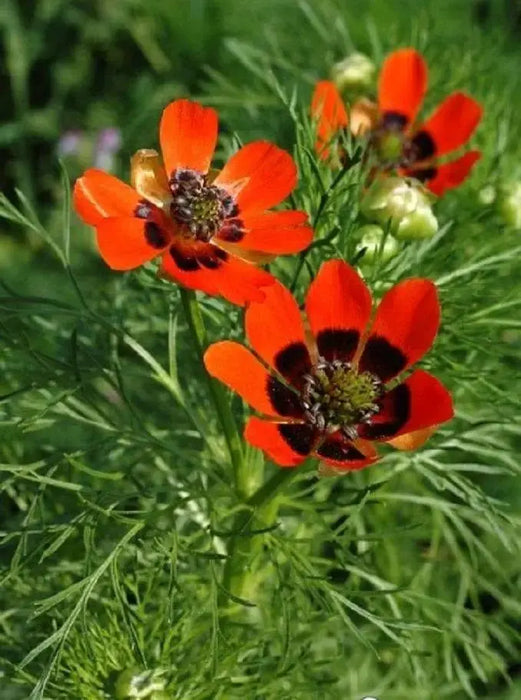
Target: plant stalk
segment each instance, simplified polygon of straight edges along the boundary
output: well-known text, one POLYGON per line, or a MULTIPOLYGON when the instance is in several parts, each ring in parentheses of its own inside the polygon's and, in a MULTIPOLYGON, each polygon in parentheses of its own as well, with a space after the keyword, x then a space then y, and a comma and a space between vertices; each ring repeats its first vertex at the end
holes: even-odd
POLYGON ((255 569, 255 560, 262 550, 263 538, 263 533, 258 531, 271 526, 275 523, 280 502, 279 498, 284 487, 294 478, 298 471, 296 468, 286 469, 277 468, 277 472, 256 491, 246 502, 247 509, 241 510, 235 518, 233 528, 236 534, 232 537, 228 551, 229 557, 224 568, 223 583, 224 589, 233 596, 237 597, 249 602, 254 602, 258 586, 264 573, 255 569))
MULTIPOLYGON (((242 448, 241 438, 223 387, 203 369, 211 397, 225 438, 234 475, 235 487, 242 500, 248 498, 250 480, 242 448)), ((194 291, 182 288, 180 292, 182 304, 188 326, 198 355, 202 365, 204 353, 208 344, 203 318, 194 291)))

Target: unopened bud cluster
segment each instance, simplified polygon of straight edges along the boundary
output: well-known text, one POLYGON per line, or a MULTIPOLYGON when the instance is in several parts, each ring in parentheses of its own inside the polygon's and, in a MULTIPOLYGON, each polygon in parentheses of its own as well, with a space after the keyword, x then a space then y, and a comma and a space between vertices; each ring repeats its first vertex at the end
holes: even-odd
POLYGON ((432 237, 438 231, 438 222, 432 210, 431 203, 431 197, 425 188, 418 182, 406 178, 394 177, 387 177, 375 181, 362 199, 361 206, 361 211, 368 220, 386 228, 396 239, 407 240, 423 239, 432 237))

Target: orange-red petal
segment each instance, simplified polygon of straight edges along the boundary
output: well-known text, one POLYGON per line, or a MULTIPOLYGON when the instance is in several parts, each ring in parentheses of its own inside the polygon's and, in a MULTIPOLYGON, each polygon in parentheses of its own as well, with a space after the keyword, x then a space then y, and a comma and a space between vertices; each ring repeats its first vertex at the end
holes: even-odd
POLYGON ((445 164, 437 166, 434 177, 426 183, 428 189, 438 196, 443 195, 445 191, 457 187, 467 178, 473 167, 480 158, 482 154, 478 151, 469 151, 459 158, 445 164))
POLYGON ((275 254, 288 254, 298 252, 308 247, 313 237, 313 230, 307 223, 307 213, 299 211, 282 211, 280 212, 265 212, 258 214, 252 214, 241 217, 244 233, 243 237, 237 242, 237 246, 244 249, 275 254))
POLYGON ((434 433, 438 426, 431 426, 431 427, 404 434, 387 441, 391 446, 402 451, 410 451, 420 448, 434 433))
POLYGON ((264 289, 275 283, 275 278, 268 273, 221 250, 210 244, 203 244, 213 250, 200 252, 196 246, 192 252, 190 246, 185 246, 181 249, 173 247, 173 253, 169 250, 164 253, 161 271, 164 275, 191 289, 199 290, 211 295, 220 295, 232 303, 242 306, 252 301, 261 302, 264 298, 264 289))
POLYGON ((285 424, 272 422, 251 416, 246 425, 244 433, 245 439, 253 446, 264 451, 274 462, 283 467, 294 467, 302 463, 311 450, 310 428, 303 424, 285 424), (289 443, 293 443, 299 446, 298 451, 289 443), (305 451, 307 443, 309 443, 309 450, 305 451))
POLYGON ((269 396, 268 389, 270 381, 270 376, 266 369, 248 349, 238 343, 231 341, 221 341, 210 346, 204 354, 204 363, 207 370, 211 375, 226 385, 241 396, 251 407, 263 414, 274 417, 278 415, 273 406, 269 396))
POLYGON ((425 429, 437 426, 451 419, 454 414, 452 399, 450 393, 436 377, 422 370, 416 370, 404 382, 385 394, 380 402, 381 408, 380 412, 374 416, 370 424, 359 426, 359 433, 361 437, 370 440, 390 441, 400 436, 421 431, 425 429))
POLYGON ((125 217, 114 217, 101 220, 96 226, 97 242, 100 254, 106 263, 113 269, 122 271, 133 269, 151 260, 162 252, 168 244, 169 236, 165 233, 154 223, 137 218, 125 217))
POLYGON ((160 142, 167 178, 178 168, 188 168, 204 173, 208 172, 217 141, 218 129, 218 117, 215 109, 203 107, 201 104, 184 99, 180 99, 169 104, 163 112, 160 123, 159 132, 160 142))
POLYGON ((290 381, 296 378, 310 369, 311 362, 305 342, 305 334, 302 316, 295 300, 289 291, 281 284, 277 282, 265 290, 265 297, 262 303, 251 303, 247 309, 245 316, 245 329, 247 338, 255 351, 267 364, 276 369, 290 381))
POLYGON ((266 141, 256 141, 244 146, 230 158, 222 170, 214 180, 214 184, 226 188, 234 195, 241 212, 255 211, 260 212, 282 202, 293 190, 297 181, 297 170, 293 159, 289 153, 266 141))
POLYGON ((380 112, 384 115, 389 112, 402 115, 406 118, 409 124, 413 122, 424 98, 427 86, 427 67, 422 55, 412 48, 404 48, 391 53, 385 60, 380 73, 378 88, 378 101, 380 112))
POLYGON ((457 92, 448 96, 438 107, 429 119, 419 128, 418 132, 426 132, 435 144, 435 156, 440 156, 457 149, 467 142, 478 125, 483 113, 483 108, 476 100, 461 92, 457 92))
POLYGON ((378 307, 374 323, 360 359, 360 370, 368 371, 387 381, 398 374, 421 358, 431 346, 437 333, 440 320, 440 309, 436 287, 430 280, 417 278, 406 280, 396 285, 385 294, 378 307))
POLYGON ((75 183, 73 194, 73 201, 75 210, 85 223, 95 226, 98 222, 108 217, 131 217, 140 200, 138 193, 132 188, 115 177, 101 170, 92 168, 87 170, 75 183))
POLYGON ((369 321, 372 304, 371 294, 363 281, 353 268, 341 260, 331 260, 322 264, 317 276, 310 286, 306 300, 306 312, 310 322, 311 329, 316 338, 319 354, 329 360, 340 359, 347 362, 353 358, 362 335, 369 321))
POLYGON ((347 126, 349 120, 347 111, 341 96, 337 88, 333 82, 329 81, 319 81, 315 87, 311 103, 311 115, 313 119, 317 120, 317 142, 316 147, 319 153, 326 156, 328 152, 323 150, 336 133, 347 126))

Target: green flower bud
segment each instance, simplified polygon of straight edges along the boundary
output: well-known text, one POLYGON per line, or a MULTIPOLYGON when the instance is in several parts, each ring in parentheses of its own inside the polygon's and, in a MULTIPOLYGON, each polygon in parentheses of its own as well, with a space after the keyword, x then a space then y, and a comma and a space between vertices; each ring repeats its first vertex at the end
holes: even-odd
POLYGON ((164 693, 165 683, 162 679, 162 671, 154 670, 150 670, 142 671, 136 668, 128 668, 120 673, 116 680, 114 688, 114 695, 117 700, 129 700, 133 699, 160 700, 167 697, 164 693))
POLYGON ((358 91, 370 86, 373 80, 375 70, 375 66, 369 57, 361 53, 355 52, 333 66, 331 72, 331 76, 340 91, 358 91))
POLYGON ((394 177, 390 177, 375 181, 363 198, 361 204, 361 211, 368 219, 385 227, 389 225, 391 233, 397 238, 405 240, 428 238, 432 237, 438 230, 438 222, 432 211, 431 204, 431 197, 421 184, 404 178, 394 177))
POLYGON ((402 240, 409 240, 431 238, 438 230, 438 222, 432 211, 431 206, 429 204, 420 206, 412 213, 404 217, 399 223, 397 227, 393 232, 396 238, 402 240))
POLYGON ((356 233, 360 240, 356 247, 356 251, 365 250, 363 257, 361 259, 360 264, 373 262, 375 259, 379 259, 383 262, 390 260, 398 252, 398 244, 395 238, 389 235, 385 237, 384 231, 380 226, 373 224, 361 226, 356 233))
POLYGON ((502 186, 499 190, 497 200, 497 207, 499 215, 505 224, 517 230, 521 230, 521 181, 508 183, 502 186))
POLYGON ((492 185, 487 185, 480 190, 478 194, 478 199, 480 203, 485 206, 491 205, 495 200, 497 195, 496 188, 492 185))

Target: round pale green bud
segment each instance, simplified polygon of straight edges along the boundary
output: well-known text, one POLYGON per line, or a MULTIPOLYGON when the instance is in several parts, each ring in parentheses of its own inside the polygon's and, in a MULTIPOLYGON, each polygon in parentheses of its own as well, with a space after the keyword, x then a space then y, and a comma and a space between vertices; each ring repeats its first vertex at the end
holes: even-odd
POLYGON ((431 204, 431 197, 421 184, 415 181, 397 177, 389 177, 375 181, 363 198, 361 204, 361 211, 368 219, 385 227, 389 225, 391 233, 398 239, 418 239, 431 237, 438 231, 438 222, 432 211, 431 204))
POLYGON ((360 205, 362 213, 370 220, 378 223, 385 224, 391 219, 400 219, 416 210, 421 198, 421 191, 410 184, 408 180, 398 177, 388 177, 375 180, 369 189, 364 195, 360 205))
POLYGON ((513 182, 504 185, 499 189, 497 200, 497 207, 499 215, 506 225, 521 231, 521 182, 513 182))
POLYGON ((478 194, 478 199, 480 203, 485 206, 491 205, 496 199, 497 194, 496 189, 493 185, 487 185, 481 189, 478 194))
POLYGON ((395 238, 389 235, 385 236, 384 230, 380 226, 373 224, 369 224, 361 227, 357 230, 356 234, 359 239, 356 249, 357 252, 362 250, 366 251, 361 259, 360 264, 370 263, 379 258, 381 262, 386 262, 396 255, 399 246, 395 238))
POLYGON ((116 680, 114 688, 114 695, 117 700, 129 700, 133 699, 160 700, 165 696, 160 693, 164 693, 165 683, 161 677, 161 671, 153 670, 140 670, 136 668, 128 668, 121 672, 116 680))
POLYGON ((333 66, 331 70, 331 76, 333 81, 337 86, 340 91, 357 91, 369 87, 372 83, 375 72, 375 66, 369 57, 361 53, 355 52, 333 66))
POLYGON ((432 211, 430 204, 418 206, 415 211, 407 215, 401 219, 393 233, 396 238, 402 240, 409 240, 430 238, 435 235, 438 230, 438 222, 432 211))

